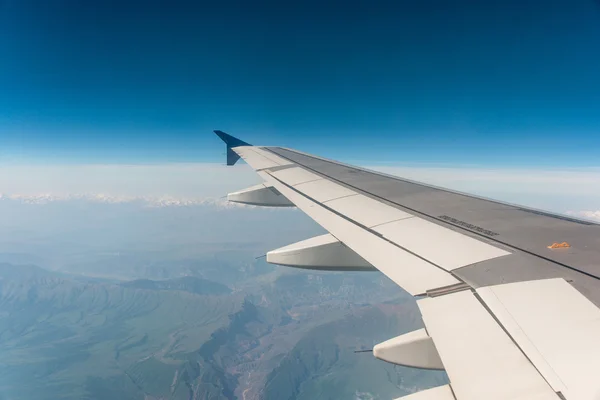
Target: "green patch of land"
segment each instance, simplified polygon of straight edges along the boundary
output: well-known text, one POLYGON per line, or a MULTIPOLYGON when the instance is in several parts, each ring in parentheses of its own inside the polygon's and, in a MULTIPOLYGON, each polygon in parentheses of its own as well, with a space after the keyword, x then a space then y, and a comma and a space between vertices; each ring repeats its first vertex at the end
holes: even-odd
POLYGON ((419 326, 420 320, 414 304, 391 282, 378 273, 351 274, 317 273, 279 268, 261 270, 256 263, 246 267, 246 281, 235 280, 230 287, 200 276, 208 273, 197 270, 193 276, 176 276, 189 267, 168 269, 171 278, 123 282, 49 271, 33 266, 0 265, 0 398, 73 399, 241 399, 245 400, 276 399, 392 398, 444 381, 443 375, 398 368, 376 360, 369 354, 354 354, 355 349, 371 348, 374 344, 419 326))
POLYGON ((414 309, 396 304, 391 304, 378 307, 364 307, 354 311, 343 318, 317 327, 303 337, 268 376, 262 393, 263 398, 304 400, 313 399, 385 399, 396 398, 413 392, 418 389, 441 385, 446 382, 445 374, 433 372, 397 367, 376 359, 369 353, 354 353, 358 349, 371 349, 374 344, 419 327, 420 324, 414 309))

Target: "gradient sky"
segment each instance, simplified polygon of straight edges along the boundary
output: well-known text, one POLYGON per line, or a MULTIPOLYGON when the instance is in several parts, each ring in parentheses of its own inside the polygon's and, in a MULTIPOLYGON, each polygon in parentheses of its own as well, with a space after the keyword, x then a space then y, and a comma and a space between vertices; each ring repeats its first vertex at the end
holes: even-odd
POLYGON ((467 164, 503 166, 599 166, 600 143, 600 4, 592 0, 504 0, 500 1, 446 0, 344 2, 338 1, 233 1, 209 2, 0 0, 0 161, 91 163, 222 162, 224 149, 211 130, 221 129, 252 143, 288 146, 346 161, 370 164, 467 164))

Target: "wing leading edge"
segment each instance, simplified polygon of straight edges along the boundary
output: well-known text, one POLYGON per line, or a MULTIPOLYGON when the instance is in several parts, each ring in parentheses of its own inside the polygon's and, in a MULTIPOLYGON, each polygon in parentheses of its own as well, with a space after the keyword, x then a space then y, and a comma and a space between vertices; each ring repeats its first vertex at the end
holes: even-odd
POLYGON ((449 385, 411 395, 410 399, 451 399, 464 400, 537 399, 600 400, 600 386, 594 378, 600 369, 600 226, 593 223, 460 193, 370 171, 288 149, 250 145, 221 131, 214 131, 227 145, 229 166, 241 157, 262 177, 264 184, 234 194, 229 200, 265 206, 295 205, 330 233, 273 251, 266 261, 304 268, 335 270, 379 270, 417 299, 425 328, 387 341, 375 347, 374 356, 389 362, 420 368, 445 369, 450 379, 449 385), (547 244, 568 242, 571 247, 558 249, 547 244))

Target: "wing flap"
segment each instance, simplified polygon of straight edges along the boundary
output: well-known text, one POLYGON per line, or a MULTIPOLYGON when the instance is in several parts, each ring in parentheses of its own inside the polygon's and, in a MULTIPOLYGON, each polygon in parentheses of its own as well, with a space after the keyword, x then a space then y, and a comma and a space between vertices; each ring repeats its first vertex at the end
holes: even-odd
POLYGON ((293 186, 300 184, 314 181, 319 180, 324 180, 320 176, 299 167, 290 168, 279 170, 271 173, 269 173, 280 181, 288 185, 293 186))
POLYGON ((295 185, 295 188, 320 203, 336 199, 357 195, 357 193, 345 187, 327 180, 320 179, 295 185))
POLYGON ((450 379, 453 390, 458 400, 558 400, 557 395, 484 307, 471 291, 467 290, 439 297, 417 300, 428 333, 432 337, 450 379))
POLYGON ((385 237, 414 253, 449 271, 479 262, 510 254, 509 252, 481 241, 432 223, 418 217, 414 217, 379 225, 373 229, 385 237))
POLYGON ((597 380, 600 369, 600 310, 561 277, 560 278, 513 283, 482 288, 476 290, 486 304, 540 372, 556 391, 560 391, 567 399, 575 399, 590 400, 600 398, 600 385, 597 380))
POLYGON ((341 198, 325 202, 326 206, 344 215, 346 215, 362 225, 369 227, 374 227, 381 224, 401 219, 413 217, 413 215, 394 207, 388 205, 376 200, 360 194, 356 196, 341 198))

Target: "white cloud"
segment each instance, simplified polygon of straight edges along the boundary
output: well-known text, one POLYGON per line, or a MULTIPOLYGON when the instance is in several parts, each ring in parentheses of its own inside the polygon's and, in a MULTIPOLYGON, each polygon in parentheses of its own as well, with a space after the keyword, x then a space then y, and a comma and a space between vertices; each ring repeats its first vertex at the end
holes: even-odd
POLYGON ((231 167, 215 164, 181 164, 129 165, 117 164, 111 165, 12 165, 0 167, 0 199, 17 201, 29 204, 44 204, 60 201, 88 201, 98 203, 136 203, 152 207, 209 205, 221 208, 241 207, 242 205, 227 202, 225 198, 226 194, 258 183, 260 179, 253 170, 243 165, 231 167))
POLYGON ((569 210, 577 210, 596 209, 600 208, 600 168, 582 168, 526 169, 463 167, 371 167, 385 173, 427 183, 438 186, 508 202, 563 213, 569 210))
POLYGON ((156 198, 170 197, 180 199, 220 198, 230 192, 258 183, 260 179, 251 169, 243 165, 237 165, 232 167, 216 164, 198 163, 200 164, 114 165, 9 165, 0 167, 0 193, 7 195, 37 196, 44 195, 59 197, 78 196, 100 196, 129 198, 133 197, 156 198))
POLYGON ((393 175, 400 176, 441 186, 450 187, 456 190, 470 190, 485 191, 490 190, 508 192, 544 194, 562 194, 566 190, 575 195, 587 195, 600 197, 600 168, 564 169, 496 169, 468 167, 461 168, 419 167, 371 167, 376 170, 393 175))
POLYGON ((228 202, 225 197, 217 198, 208 197, 202 198, 179 198, 171 196, 154 197, 152 196, 115 196, 99 193, 95 194, 78 194, 62 195, 42 194, 34 195, 12 194, 0 194, 0 201, 16 201, 25 204, 47 204, 53 202, 66 202, 85 201, 95 203, 115 204, 130 203, 136 203, 150 207, 192 206, 206 205, 221 208, 230 208, 235 207, 254 208, 254 206, 228 202))
MULTIPOLYGON (((258 183, 260 179, 251 168, 243 164, 231 167, 215 164, 198 163, 198 164, 116 165, 5 165, 0 167, 0 192, 4 198, 30 203, 43 203, 76 199, 107 203, 142 202, 151 206, 174 206, 211 204, 224 207, 228 204, 223 198, 226 194, 258 183)), ((468 167, 389 167, 370 167, 382 172, 465 192, 510 202, 558 212, 570 210, 600 210, 600 168, 576 169, 511 169, 468 167)))
POLYGON ((583 211, 567 211, 567 214, 572 215, 576 217, 580 217, 595 220, 600 220, 600 210, 595 211, 585 210, 583 211))

